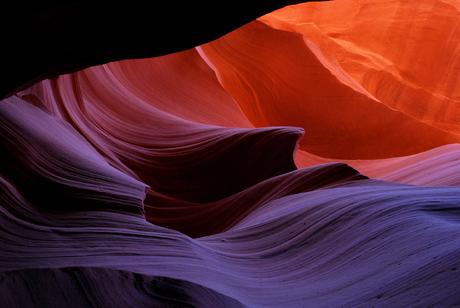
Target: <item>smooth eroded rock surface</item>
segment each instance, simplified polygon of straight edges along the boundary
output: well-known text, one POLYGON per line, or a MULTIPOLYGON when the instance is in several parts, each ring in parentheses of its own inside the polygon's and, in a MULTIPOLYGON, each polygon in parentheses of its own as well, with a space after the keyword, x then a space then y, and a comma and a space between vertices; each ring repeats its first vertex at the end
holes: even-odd
POLYGON ((419 1, 343 0, 290 6, 253 20, 263 14, 286 5, 288 1, 176 2, 167 3, 135 1, 123 4, 77 1, 70 3, 50 1, 26 5, 15 3, 2 19, 5 65, 0 109, 0 307, 349 307, 451 307, 460 305, 460 151, 458 121, 458 3, 454 1, 424 0, 419 1))

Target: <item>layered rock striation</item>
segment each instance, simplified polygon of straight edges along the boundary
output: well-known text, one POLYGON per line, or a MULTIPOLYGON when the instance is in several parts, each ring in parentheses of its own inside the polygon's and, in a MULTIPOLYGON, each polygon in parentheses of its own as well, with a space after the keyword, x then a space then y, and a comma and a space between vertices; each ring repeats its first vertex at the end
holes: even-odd
POLYGON ((362 1, 338 0, 293 5, 260 17, 285 5, 287 1, 194 3, 131 2, 122 6, 99 2, 16 4, 2 22, 9 68, 4 69, 0 107, 0 307, 356 307, 459 306, 460 218, 458 99, 458 3, 454 1, 424 0, 416 2, 369 0, 362 1), (19 55, 19 50, 30 50, 30 56, 19 55))

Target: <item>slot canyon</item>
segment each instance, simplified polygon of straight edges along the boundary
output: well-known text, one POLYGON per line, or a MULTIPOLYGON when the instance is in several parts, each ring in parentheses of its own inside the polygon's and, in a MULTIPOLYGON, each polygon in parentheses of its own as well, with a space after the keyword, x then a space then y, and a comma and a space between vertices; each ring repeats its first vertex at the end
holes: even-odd
POLYGON ((280 307, 452 307, 460 305, 460 6, 459 0, 364 0, 290 1, 286 0, 158 1, 47 0, 36 3, 17 1, 2 16, 3 53, 0 116, 0 307, 280 307))

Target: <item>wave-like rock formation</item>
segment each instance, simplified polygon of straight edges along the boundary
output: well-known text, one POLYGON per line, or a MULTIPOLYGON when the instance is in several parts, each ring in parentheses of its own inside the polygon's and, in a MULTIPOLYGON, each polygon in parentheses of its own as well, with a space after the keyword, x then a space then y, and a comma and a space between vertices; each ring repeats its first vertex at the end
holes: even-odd
MULTIPOLYGON (((164 301, 173 295, 167 291, 158 291, 155 277, 168 277, 179 294, 188 292, 196 284, 192 299, 205 303, 214 298, 229 302, 229 306, 270 307, 399 305, 406 306, 416 300, 422 306, 458 304, 458 276, 460 237, 458 210, 459 188, 430 187, 426 188, 364 179, 344 181, 330 180, 329 186, 273 200, 257 208, 229 230, 207 237, 192 239, 182 233, 150 224, 140 215, 125 212, 92 210, 75 212, 45 211, 38 209, 20 196, 11 184, 2 179, 2 199, 1 232, 3 253, 0 262, 2 289, 18 286, 21 291, 2 298, 3 303, 29 303, 35 298, 37 304, 49 301, 52 294, 41 294, 37 288, 27 292, 27 287, 50 275, 58 303, 70 300, 70 306, 77 306, 83 301, 91 301, 95 307, 100 303, 116 301, 122 304, 129 295, 135 303, 147 300, 143 294, 148 292, 154 304, 155 294, 160 292, 164 301), (97 282, 98 290, 86 292, 97 282), (108 270, 98 270, 99 266, 108 270), (88 268, 78 270, 69 268, 88 268)), ((184 299, 178 294, 175 301, 184 299)))
POLYGON ((0 108, 0 307, 444 307, 460 305, 460 136, 456 119, 458 96, 458 3, 452 0, 393 1, 369 0, 337 0, 331 2, 299 4, 253 19, 289 3, 284 1, 173 2, 169 3, 134 1, 119 7, 99 1, 48 2, 15 8, 3 20, 10 68, 4 70, 0 108), (26 58, 18 53, 24 48, 37 51, 26 58), (26 46, 12 43, 20 36, 26 46))
POLYGON ((221 232, 227 230, 256 209, 269 202, 287 196, 326 187, 342 182, 367 178, 345 164, 333 163, 293 171, 261 182, 239 193, 212 203, 194 203, 186 202, 152 192, 148 193, 145 203, 146 209, 146 218, 153 223, 175 229, 193 237, 199 237, 221 232))
MULTIPOLYGON (((142 99, 126 89, 112 73, 109 66, 100 66, 60 77, 56 80, 38 84, 26 95, 33 95, 59 117, 68 121, 91 142, 93 146, 107 158, 118 169, 141 180, 157 192, 192 202, 211 202, 228 196, 268 178, 294 170, 293 153, 297 143, 303 132, 301 128, 287 127, 250 129, 218 127, 190 122, 155 108, 155 104, 163 102, 167 104, 169 99, 167 93, 165 98, 154 93, 147 99, 142 99), (263 155, 268 151, 272 155, 263 155)), ((233 104, 233 99, 227 102, 233 104)))
POLYGON ((1 173, 3 177, 8 179, 26 198, 42 208, 52 208, 58 210, 83 210, 101 206, 107 209, 117 209, 138 212, 142 212, 142 204, 147 186, 140 182, 111 167, 91 145, 67 123, 36 107, 16 97, 1 101, 0 110, 0 116, 2 127, 0 132, 1 152, 1 173))

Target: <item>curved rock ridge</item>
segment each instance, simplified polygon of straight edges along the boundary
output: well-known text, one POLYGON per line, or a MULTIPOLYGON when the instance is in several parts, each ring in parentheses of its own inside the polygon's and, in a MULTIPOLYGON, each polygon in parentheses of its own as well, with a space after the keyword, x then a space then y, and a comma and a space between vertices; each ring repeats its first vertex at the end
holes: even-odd
POLYGON ((200 46, 201 53, 212 65, 220 82, 238 103, 248 118, 256 127, 265 126, 290 125, 304 128, 306 133, 300 143, 300 149, 318 156, 339 159, 371 159, 392 157, 413 154, 446 144, 459 142, 459 136, 429 125, 403 113, 390 108, 382 104, 355 81, 344 71, 333 57, 316 45, 304 39, 301 34, 274 29, 259 21, 254 21, 213 42, 200 46))
POLYGON ((66 211, 99 208, 125 210, 143 213, 143 201, 147 186, 110 166, 102 156, 79 134, 72 128, 70 124, 54 117, 50 114, 16 97, 11 98, 0 101, 0 141, 2 145, 0 149, 0 174, 11 181, 18 189, 20 193, 37 205, 45 208, 66 211))
POLYGON ((342 68, 372 95, 384 104, 428 124, 456 134, 460 132, 459 120, 460 83, 457 77, 460 58, 460 26, 458 22, 460 15, 458 0, 423 0, 416 3, 399 0, 388 1, 378 0, 355 1, 351 0, 338 0, 322 3, 302 4, 282 9, 264 16, 259 20, 272 27, 301 34, 304 38, 320 46, 337 59, 342 68))
POLYGON ((389 181, 399 182, 423 186, 460 186, 459 170, 460 148, 460 144, 454 144, 434 149, 414 156, 401 159, 395 164, 384 174, 378 178, 389 181))
MULTIPOLYGON (((107 66, 98 66, 41 83, 20 94, 36 95, 56 116, 69 122, 114 166, 129 175, 141 180, 157 192, 171 197, 193 202, 212 202, 229 196, 264 180, 296 169, 293 159, 293 154, 303 133, 303 129, 292 127, 275 127, 251 129, 218 127, 187 121, 153 107, 163 101, 160 95, 157 102, 155 96, 146 97, 125 88, 107 66)), ((235 102, 227 100, 231 105, 235 102)))
POLYGON ((201 237, 226 231, 256 209, 271 201, 290 195, 313 190, 321 189, 349 181, 354 181, 367 178, 345 164, 341 163, 332 163, 294 171, 268 179, 240 192, 221 200, 211 203, 199 203, 186 202, 162 195, 152 191, 148 192, 145 202, 145 215, 147 220, 157 225, 177 230, 192 237, 201 237))
POLYGON ((287 5, 306 1, 272 0, 253 0, 249 2, 241 0, 212 2, 203 0, 166 2, 136 0, 117 4, 99 0, 90 1, 82 0, 63 1, 45 0, 38 3, 19 1, 12 3, 0 21, 2 43, 9 47, 4 48, 2 71, 9 76, 4 79, 0 87, 0 100, 29 87, 38 81, 117 60, 159 56, 188 49, 215 39, 253 20, 258 17, 287 5))
POLYGON ((72 307, 157 307, 161 308, 178 307, 248 307, 235 300, 204 287, 187 281, 165 277, 155 277, 135 273, 104 268, 86 267, 72 267, 56 269, 26 269, 0 273, 0 303, 5 307, 55 307, 59 306, 72 307), (23 293, 28 293, 29 297, 24 297, 23 293), (68 290, 75 290, 73 293, 68 290))
POLYGON ((113 78, 120 82, 126 90, 134 94, 142 100, 160 110, 184 119, 194 122, 205 124, 229 127, 251 128, 255 127, 248 120, 232 97, 224 90, 216 78, 214 71, 208 66, 195 49, 191 49, 186 51, 154 58, 120 61, 106 64, 113 78))
MULTIPOLYGON (((460 152, 460 144, 450 144, 420 153, 408 156, 376 160, 345 160, 343 161, 371 178, 422 186, 460 186, 459 170, 460 152)), ((295 163, 300 168, 304 168, 319 164, 331 163, 333 160, 315 156, 299 149, 296 153, 295 163)))

